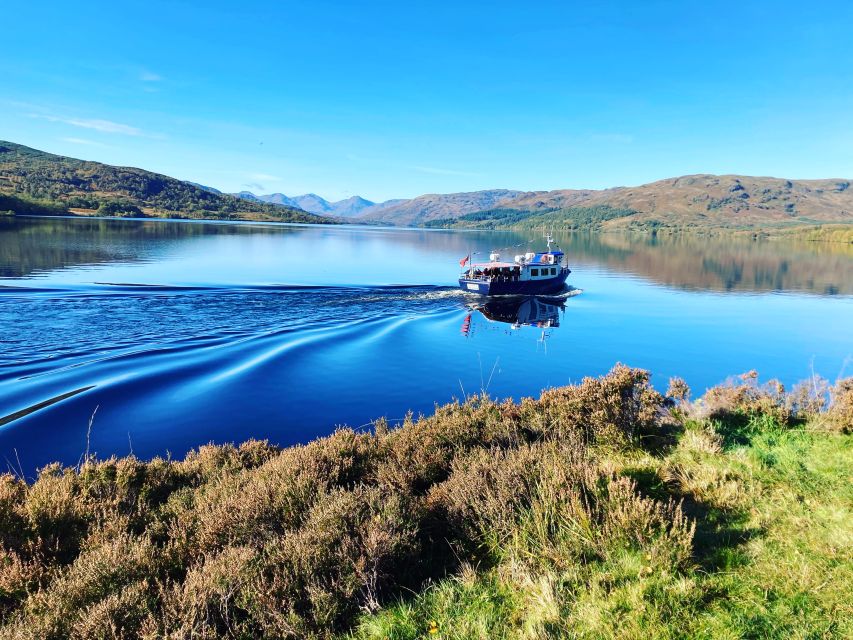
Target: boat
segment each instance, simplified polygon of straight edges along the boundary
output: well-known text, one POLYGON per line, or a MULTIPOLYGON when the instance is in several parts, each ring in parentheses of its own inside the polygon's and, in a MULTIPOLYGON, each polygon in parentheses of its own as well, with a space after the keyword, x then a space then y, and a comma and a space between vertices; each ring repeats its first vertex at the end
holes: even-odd
POLYGON ((571 271, 567 266, 564 253, 558 248, 552 249, 553 240, 551 236, 546 235, 547 249, 543 252, 531 252, 514 256, 514 261, 502 261, 500 253, 495 251, 490 254, 488 262, 476 263, 470 261, 470 255, 460 261, 460 266, 466 269, 459 275, 459 287, 467 292, 488 296, 517 295, 545 295, 558 293, 564 289, 566 280, 571 271))

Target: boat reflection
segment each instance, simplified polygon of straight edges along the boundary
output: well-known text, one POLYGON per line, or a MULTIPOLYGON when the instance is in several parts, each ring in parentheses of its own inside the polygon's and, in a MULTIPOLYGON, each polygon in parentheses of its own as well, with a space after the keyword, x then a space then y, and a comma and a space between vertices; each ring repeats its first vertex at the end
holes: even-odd
POLYGON ((510 329, 519 329, 523 327, 532 327, 542 329, 544 338, 546 331, 560 326, 561 315, 565 308, 565 298, 551 298, 532 296, 491 299, 486 302, 469 305, 469 312, 463 321, 460 332, 466 337, 470 337, 473 333, 473 318, 476 311, 491 323, 500 323, 510 325, 510 329))
POLYGON ((544 328, 559 327, 561 311, 565 309, 565 304, 563 300, 549 300, 533 296, 532 297, 516 298, 505 300, 491 300, 475 308, 490 321, 510 324, 514 328, 525 326, 544 328))

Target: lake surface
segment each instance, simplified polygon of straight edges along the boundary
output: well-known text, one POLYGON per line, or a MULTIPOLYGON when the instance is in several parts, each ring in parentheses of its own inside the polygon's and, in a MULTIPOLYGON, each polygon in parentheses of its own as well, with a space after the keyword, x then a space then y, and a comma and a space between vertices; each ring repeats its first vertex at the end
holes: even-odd
POLYGON ((202 444, 265 438, 283 445, 310 440, 343 424, 366 428, 374 418, 402 419, 408 411, 429 413, 435 404, 485 389, 493 396, 517 398, 607 372, 616 361, 652 370, 654 384, 664 390, 669 376, 682 375, 697 393, 729 376, 754 368, 789 385, 816 372, 831 380, 853 371, 853 249, 848 246, 683 238, 662 240, 580 235, 558 237, 573 270, 568 283, 583 292, 525 305, 482 302, 455 289, 458 261, 470 251, 504 249, 505 256, 542 248, 538 234, 94 219, 0 218, 0 466, 21 469, 28 475, 52 460, 75 464, 85 451, 87 427, 93 414, 90 450, 100 455, 180 455, 202 444))

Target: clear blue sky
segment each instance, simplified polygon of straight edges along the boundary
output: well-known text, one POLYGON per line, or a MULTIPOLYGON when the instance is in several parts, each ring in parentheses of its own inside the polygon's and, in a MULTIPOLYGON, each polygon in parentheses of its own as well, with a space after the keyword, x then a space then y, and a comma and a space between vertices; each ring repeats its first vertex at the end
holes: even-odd
POLYGON ((690 2, 633 0, 621 2, 328 2, 109 1, 10 2, 3 8, 3 42, 0 54, 0 137, 57 153, 154 170, 230 191, 317 193, 333 200, 358 193, 372 200, 499 187, 528 190, 629 185, 692 172, 735 173, 801 178, 853 177, 853 2, 690 2))

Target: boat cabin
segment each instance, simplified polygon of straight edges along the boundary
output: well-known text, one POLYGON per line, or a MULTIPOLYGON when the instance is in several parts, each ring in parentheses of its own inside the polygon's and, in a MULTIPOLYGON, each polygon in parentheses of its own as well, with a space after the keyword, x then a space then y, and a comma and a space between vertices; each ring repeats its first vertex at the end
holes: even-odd
POLYGON ((496 253, 491 253, 489 262, 479 263, 472 263, 464 275, 469 279, 480 279, 501 282, 513 282, 554 278, 560 275, 564 255, 562 251, 556 250, 551 252, 529 253, 515 256, 515 260, 511 262, 500 261, 500 255, 496 253))

